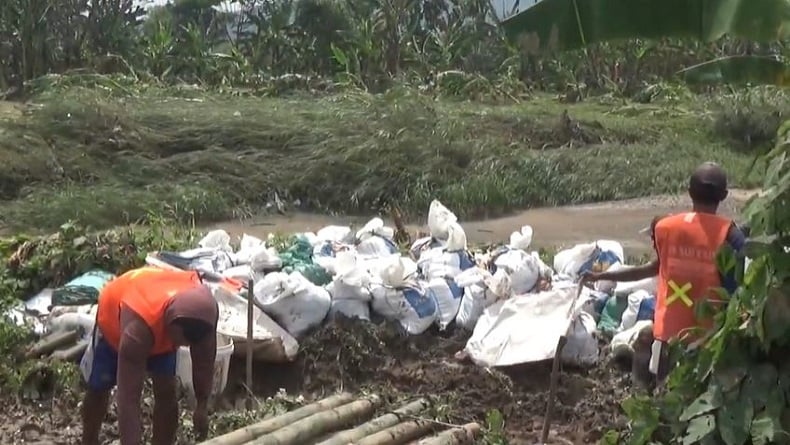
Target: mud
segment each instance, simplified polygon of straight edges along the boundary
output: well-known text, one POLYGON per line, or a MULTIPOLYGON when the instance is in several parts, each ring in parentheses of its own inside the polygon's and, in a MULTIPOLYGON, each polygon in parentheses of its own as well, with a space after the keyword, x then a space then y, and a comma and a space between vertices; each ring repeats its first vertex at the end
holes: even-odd
MULTIPOLYGON (((404 336, 396 325, 388 324, 378 326, 357 321, 338 320, 325 326, 303 341, 299 361, 290 366, 256 366, 254 392, 261 395, 270 395, 282 388, 314 400, 339 390, 352 391, 373 391, 394 402, 408 397, 425 396, 446 407, 447 421, 459 424, 474 421, 483 423, 491 410, 498 409, 505 418, 505 432, 510 444, 533 444, 539 441, 548 393, 551 363, 544 362, 498 370, 485 369, 468 362, 460 362, 453 356, 465 346, 469 333, 459 331, 442 335, 432 331, 419 336, 404 336)), ((603 363, 593 370, 564 369, 561 375, 553 419, 552 437, 558 437, 575 444, 596 443, 606 431, 624 422, 620 412, 620 402, 628 395, 630 380, 627 374, 603 363)), ((243 382, 243 362, 233 363, 231 382, 243 382)), ((227 398, 244 397, 246 390, 238 384, 227 391, 227 398)))

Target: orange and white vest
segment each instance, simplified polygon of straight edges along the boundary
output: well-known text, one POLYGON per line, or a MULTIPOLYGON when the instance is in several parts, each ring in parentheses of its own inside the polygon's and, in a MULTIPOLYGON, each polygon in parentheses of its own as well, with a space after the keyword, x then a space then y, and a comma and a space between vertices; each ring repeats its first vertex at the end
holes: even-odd
POLYGON ((684 330, 692 327, 709 325, 710 320, 697 320, 695 316, 695 303, 709 299, 715 301, 719 299, 714 289, 721 287, 721 277, 717 265, 716 256, 726 240, 733 221, 713 214, 689 212, 666 217, 656 223, 654 237, 660 264, 658 276, 657 298, 654 322, 654 335, 657 340, 668 341, 684 330))

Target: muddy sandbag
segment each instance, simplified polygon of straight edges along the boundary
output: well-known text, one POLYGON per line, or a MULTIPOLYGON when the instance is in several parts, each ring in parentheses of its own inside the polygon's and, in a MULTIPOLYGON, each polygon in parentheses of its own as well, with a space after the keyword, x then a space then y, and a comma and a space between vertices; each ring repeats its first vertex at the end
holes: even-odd
POLYGON ((370 321, 370 306, 367 301, 363 301, 351 299, 332 299, 329 315, 332 320, 340 316, 353 319, 355 318, 361 320, 370 321))
POLYGON ((54 289, 52 293, 52 306, 71 306, 91 304, 96 304, 101 290, 109 281, 116 277, 114 274, 101 270, 93 270, 83 274, 69 282, 64 286, 54 289))

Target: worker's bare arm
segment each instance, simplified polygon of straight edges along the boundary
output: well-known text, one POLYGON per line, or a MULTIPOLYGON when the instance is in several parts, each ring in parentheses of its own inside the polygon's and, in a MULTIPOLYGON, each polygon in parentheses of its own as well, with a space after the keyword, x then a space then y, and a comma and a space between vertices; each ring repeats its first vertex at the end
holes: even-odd
POLYGON ((117 379, 118 391, 117 395, 119 432, 121 439, 121 445, 142 445, 142 424, 141 395, 146 374, 146 367, 148 356, 153 344, 153 337, 151 331, 142 319, 129 309, 123 308, 121 312, 121 337, 118 356, 118 364, 117 379))

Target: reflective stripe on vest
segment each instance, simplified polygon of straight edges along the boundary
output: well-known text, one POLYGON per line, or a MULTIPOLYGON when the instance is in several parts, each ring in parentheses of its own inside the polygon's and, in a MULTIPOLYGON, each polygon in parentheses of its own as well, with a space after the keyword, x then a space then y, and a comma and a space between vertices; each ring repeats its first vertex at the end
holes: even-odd
POLYGON ((684 303, 688 307, 693 307, 693 302, 688 293, 692 288, 692 283, 686 283, 680 288, 674 280, 669 280, 667 283, 669 287, 674 292, 667 297, 666 304, 668 306, 679 300, 684 303))

